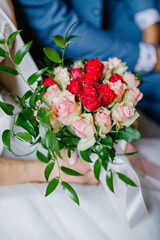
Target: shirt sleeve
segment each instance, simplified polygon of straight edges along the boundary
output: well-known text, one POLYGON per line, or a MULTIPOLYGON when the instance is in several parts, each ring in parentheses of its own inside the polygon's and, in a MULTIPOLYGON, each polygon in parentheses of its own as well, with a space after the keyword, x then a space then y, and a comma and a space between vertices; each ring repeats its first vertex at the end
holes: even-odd
POLYGON ((159 12, 154 8, 150 8, 152 9, 147 9, 143 11, 136 13, 134 17, 135 19, 135 21, 141 30, 142 30, 150 26, 151 25, 160 21, 160 17, 159 12))
MULTIPOLYGON (((103 60, 107 60, 108 57, 117 57, 121 59, 128 64, 130 70, 133 71, 138 59, 139 51, 139 45, 140 44, 128 41, 120 36, 112 30, 107 30, 99 29, 94 27, 89 24, 84 20, 80 22, 70 31, 70 35, 77 35, 78 37, 73 39, 71 44, 67 46, 65 54, 67 56, 72 56, 76 58, 80 58, 84 54, 87 59, 96 58, 103 60)), ((37 42, 43 47, 52 47, 60 53, 62 51, 53 43, 52 35, 60 35, 64 36, 68 28, 76 21, 80 19, 80 18, 74 9, 69 8, 66 3, 66 1, 60 0, 38 0, 40 1, 32 0, 18 0, 23 13, 22 20, 25 16, 28 25, 34 34, 37 42)))
POLYGON ((140 49, 138 61, 134 69, 135 72, 141 72, 145 73, 150 72, 152 71, 157 61, 156 49, 155 46, 154 46, 150 44, 144 43, 140 43, 139 46, 140 49))

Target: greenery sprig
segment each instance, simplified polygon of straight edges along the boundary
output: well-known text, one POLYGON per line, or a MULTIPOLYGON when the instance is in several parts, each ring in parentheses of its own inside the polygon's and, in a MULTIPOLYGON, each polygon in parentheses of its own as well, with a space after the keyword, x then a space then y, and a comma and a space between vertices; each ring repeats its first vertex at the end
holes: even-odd
MULTIPOLYGON (((69 128, 65 126, 57 133, 54 132, 50 123, 49 114, 46 110, 44 102, 38 110, 36 105, 37 101, 41 99, 48 86, 43 86, 41 76, 46 73, 51 74, 50 70, 46 67, 34 73, 26 80, 19 66, 25 56, 28 52, 32 44, 32 42, 27 43, 19 49, 13 59, 11 55, 10 48, 16 37, 21 31, 16 31, 11 34, 6 41, 2 33, 0 33, 0 44, 4 44, 7 50, 0 48, 0 56, 6 58, 10 58, 11 61, 15 68, 0 65, 0 71, 15 75, 20 75, 24 81, 30 88, 21 98, 15 94, 13 94, 18 104, 22 109, 18 112, 14 113, 15 110, 13 105, 4 102, 0 102, 1 109, 8 115, 14 117, 13 125, 11 129, 8 129, 3 132, 2 137, 3 143, 8 150, 17 156, 17 154, 13 152, 10 139, 15 138, 23 142, 28 142, 31 146, 35 146, 35 150, 37 153, 37 158, 42 162, 46 163, 46 167, 44 173, 46 180, 49 181, 50 174, 53 170, 56 162, 59 170, 58 176, 50 180, 47 187, 45 196, 47 196, 53 192, 57 188, 58 184, 61 184, 64 190, 70 198, 78 204, 80 203, 76 192, 69 184, 63 181, 61 174, 61 172, 73 176, 83 176, 82 174, 72 169, 60 166, 59 159, 62 159, 61 153, 61 149, 66 149, 70 158, 71 152, 77 150, 76 148, 80 138, 73 133, 69 128), (37 149, 40 144, 47 152, 47 155, 45 155, 37 149), (17 133, 14 132, 14 126, 18 126, 25 130, 17 133), (37 109, 37 118, 39 123, 35 120, 34 113, 37 109), (37 83, 36 87, 32 86, 37 83)), ((80 152, 82 158, 87 162, 92 163, 90 156, 91 153, 96 153, 98 156, 93 168, 94 174, 97 180, 99 180, 101 168, 103 167, 106 171, 106 183, 111 191, 114 192, 113 179, 113 171, 108 167, 109 163, 114 161, 116 153, 115 154, 114 144, 117 140, 122 139, 126 140, 128 142, 132 142, 141 138, 140 132, 133 126, 125 127, 118 131, 113 128, 111 132, 105 138, 101 138, 95 134, 96 142, 94 146, 87 150, 80 152)), ((44 52, 47 58, 55 64, 60 64, 63 68, 65 59, 64 55, 66 47, 75 36, 67 36, 70 30, 78 21, 69 28, 65 36, 65 37, 58 35, 54 35, 53 38, 54 43, 61 48, 62 56, 60 56, 58 52, 53 49, 48 47, 44 48, 44 52)), ((116 172, 116 173, 120 180, 131 186, 136 186, 134 182, 123 174, 116 172)), ((85 57, 83 57, 83 64, 85 64, 85 57)))

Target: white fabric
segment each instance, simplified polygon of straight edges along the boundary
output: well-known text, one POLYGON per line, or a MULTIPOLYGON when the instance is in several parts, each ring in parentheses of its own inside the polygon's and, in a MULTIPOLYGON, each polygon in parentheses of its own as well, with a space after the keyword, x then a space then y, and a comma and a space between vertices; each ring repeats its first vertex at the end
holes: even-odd
MULTIPOLYGON (((23 80, 20 75, 16 76, 11 75, 7 73, 1 72, 0 73, 0 83, 10 92, 16 93, 17 94, 21 97, 29 88, 28 86, 23 80)), ((7 16, 4 12, 1 7, 2 2, 0 0, 0 31, 2 31, 6 38, 13 32, 17 30, 15 26, 7 16)), ((29 53, 28 52, 19 66, 26 80, 31 74, 32 74, 37 71, 37 67, 33 60, 32 59, 29 53)), ((18 35, 11 49, 12 56, 15 56, 15 54, 24 44, 22 38, 18 35)), ((9 58, 5 58, 0 64, 12 67, 14 67, 10 61, 9 58)))
POLYGON ((136 65, 134 70, 136 71, 134 72, 144 72, 144 73, 152 71, 157 61, 156 49, 155 46, 151 45, 152 44, 142 43, 142 41, 139 45, 140 50, 138 61, 136 65))
POLYGON ((139 12, 135 14, 135 21, 141 30, 143 30, 151 25, 160 21, 160 17, 159 12, 154 8, 150 8, 152 9, 147 9, 143 11, 139 12))
MULTIPOLYGON (((116 156, 114 162, 115 163, 109 163, 107 168, 112 170, 113 176, 114 193, 111 192, 106 183, 106 172, 102 167, 100 174, 100 180, 112 205, 123 221, 132 228, 134 227, 142 221, 148 216, 148 213, 143 198, 140 184, 139 179, 135 171, 131 166, 126 156, 116 156), (128 186, 118 178, 118 177, 116 173, 117 172, 124 174, 134 181, 134 183, 139 187, 134 187, 128 186)), ((98 159, 98 155, 93 153, 90 156, 94 164, 97 159, 98 159)), ((120 148, 118 144, 116 147, 116 151, 120 153, 122 153, 121 149, 120 148)), ((91 164, 91 168, 93 169, 93 164, 91 164)))
MULTIPOLYGON (((79 196, 80 200, 80 207, 76 206, 72 201, 65 197, 63 190, 59 187, 53 194, 46 198, 44 196, 47 184, 26 184, 21 184, 14 186, 0 187, 0 225, 1 239, 6 240, 15 240, 19 239, 28 240, 37 239, 42 240, 46 239, 51 240, 55 239, 62 240, 98 240, 136 240, 159 240, 160 232, 160 192, 147 189, 143 189, 143 195, 149 211, 149 216, 134 228, 131 230, 121 219, 117 214, 111 204, 102 185, 100 186, 73 185, 79 196)), ((159 150, 160 138, 155 139, 143 139, 138 142, 138 147, 145 157, 150 160, 159 164, 159 150)), ((4 156, 12 157, 5 149, 4 156)), ((21 148, 17 145, 19 153, 21 148)), ((32 158, 35 156, 29 156, 32 158)))
MULTIPOLYGON (((20 75, 16 76, 11 75, 3 72, 0 72, 0 84, 2 84, 8 91, 9 92, 15 93, 21 97, 29 88, 27 84, 25 83, 20 75)), ((0 3, 0 30, 3 34, 6 40, 11 33, 17 30, 15 26, 8 17, 2 9, 1 7, 5 8, 6 10, 6 2, 4 1, 0 3)), ((24 59, 19 66, 23 74, 26 79, 32 74, 37 71, 37 67, 31 57, 29 53, 26 55, 24 59)), ((2 142, 1 138, 3 130, 4 130, 9 127, 10 121, 10 117, 8 117, 0 108, 0 153, 2 152, 3 148, 2 142)), ((11 48, 12 55, 14 56, 15 54, 18 50, 20 48, 24 45, 23 41, 19 35, 18 35, 14 43, 11 48)), ((0 57, 0 64, 3 65, 7 66, 14 67, 10 61, 9 58, 3 59, 5 58, 0 57)), ((1 47, 6 50, 5 46, 1 44, 0 43, 0 47, 1 47)), ((0 96, 0 101, 3 101, 1 95, 0 96)), ((11 16, 9 17, 13 17, 9 10, 8 12, 9 12, 11 16)), ((34 84, 33 87, 35 86, 34 84)))

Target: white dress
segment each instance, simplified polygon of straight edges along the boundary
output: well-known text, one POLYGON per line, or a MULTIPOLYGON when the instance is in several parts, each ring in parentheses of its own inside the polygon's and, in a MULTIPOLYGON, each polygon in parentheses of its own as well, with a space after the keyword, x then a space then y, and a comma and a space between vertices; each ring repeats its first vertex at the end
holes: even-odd
MULTIPOLYGON (((58 187, 55 192, 46 198, 44 197, 46 184, 26 183, 28 184, 19 184, 11 186, 0 187, 0 240, 75 240, 150 240, 160 240, 160 193, 147 189, 143 189, 143 193, 150 215, 135 227, 131 229, 122 221, 114 210, 102 186, 91 186, 74 184, 74 187, 78 194, 80 199, 80 208, 65 196, 61 187, 58 187)), ((152 125, 153 130, 157 135, 156 139, 149 138, 143 139, 138 142, 138 147, 143 154, 151 161, 158 163, 159 159, 159 149, 160 137, 159 130, 156 126, 152 125)), ((26 90, 26 86, 20 78, 13 79, 12 76, 0 73, 0 78, 7 89, 16 93, 23 94, 26 90)), ((28 53, 21 65, 21 69, 26 77, 36 71, 36 66, 28 53)), ((10 32, 14 31, 15 27, 0 7, 0 30, 5 24, 5 29, 10 32)), ((9 126, 10 121, 8 117, 0 111, 0 133, 6 128, 5 122, 9 126)), ((19 36, 14 46, 14 51, 20 47, 23 43, 19 36)), ((24 147, 15 144, 18 154, 24 153, 24 147)), ((5 149, 2 156, 5 157, 15 158, 5 149)), ((34 159, 36 155, 31 155, 26 159, 34 159)), ((8 97, 3 95, 3 99, 10 101, 8 97)), ((143 121, 143 125, 147 126, 147 122, 143 121)), ((0 141, 1 149, 3 144, 0 141)))

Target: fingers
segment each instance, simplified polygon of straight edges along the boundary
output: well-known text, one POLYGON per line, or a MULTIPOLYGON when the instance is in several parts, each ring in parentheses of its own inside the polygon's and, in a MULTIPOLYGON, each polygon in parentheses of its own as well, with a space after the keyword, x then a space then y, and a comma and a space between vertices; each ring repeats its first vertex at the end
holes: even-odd
POLYGON ((63 180, 70 183, 74 183, 85 184, 94 185, 98 185, 99 183, 95 177, 93 172, 92 171, 91 169, 89 172, 88 172, 83 176, 71 176, 63 174, 62 175, 63 180))
POLYGON ((63 166, 70 168, 84 175, 85 176, 71 176, 66 174, 61 171, 61 176, 64 182, 65 181, 71 183, 76 183, 85 184, 96 185, 99 183, 96 179, 93 172, 90 167, 90 165, 89 163, 84 161, 83 159, 79 158, 78 157, 76 152, 72 152, 71 156, 69 159, 68 156, 67 151, 62 151, 62 153, 61 153, 64 160, 59 160, 60 165, 63 166))

